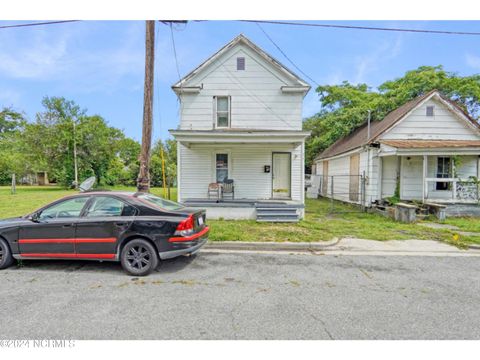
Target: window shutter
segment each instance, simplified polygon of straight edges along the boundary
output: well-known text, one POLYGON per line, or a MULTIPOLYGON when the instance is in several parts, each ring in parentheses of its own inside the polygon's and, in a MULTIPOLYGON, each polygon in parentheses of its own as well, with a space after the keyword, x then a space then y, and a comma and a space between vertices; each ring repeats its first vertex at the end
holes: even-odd
POLYGON ((245 57, 237 57, 237 70, 245 70, 245 57))

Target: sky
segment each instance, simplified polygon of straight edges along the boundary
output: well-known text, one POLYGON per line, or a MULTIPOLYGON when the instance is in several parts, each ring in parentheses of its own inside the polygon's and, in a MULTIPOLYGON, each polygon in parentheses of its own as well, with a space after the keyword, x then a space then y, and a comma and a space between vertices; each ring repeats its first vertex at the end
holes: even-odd
MULTIPOLYGON (((0 29, 0 108, 8 106, 25 113, 29 121, 34 121, 36 112, 42 111, 41 99, 46 96, 61 96, 74 101, 91 115, 99 114, 111 125, 124 130, 127 136, 140 140, 143 105, 145 23, 141 21, 82 21, 73 23, 20 28, 0 29)), ((480 36, 458 36, 287 26, 262 24, 263 28, 288 57, 307 75, 321 85, 334 85, 342 82, 363 83, 376 87, 385 81, 400 77, 407 71, 423 65, 443 65, 445 69, 463 76, 480 73, 480 36)), ((168 129, 177 128, 179 104, 170 86, 179 79, 176 64, 182 77, 188 73, 241 32, 286 66, 299 73, 270 41, 256 24, 234 21, 194 21, 174 26, 173 33, 177 56, 176 62, 172 44, 172 33, 170 27, 161 23, 156 24, 156 45, 154 103, 154 140, 169 138, 168 129)), ((458 31, 480 32, 480 21, 319 21, 318 23, 458 31)), ((319 110, 318 97, 314 90, 316 85, 306 78, 313 88, 305 98, 303 115, 308 118, 319 110)), ((17 21, 0 21, 0 26, 22 23, 17 21)))

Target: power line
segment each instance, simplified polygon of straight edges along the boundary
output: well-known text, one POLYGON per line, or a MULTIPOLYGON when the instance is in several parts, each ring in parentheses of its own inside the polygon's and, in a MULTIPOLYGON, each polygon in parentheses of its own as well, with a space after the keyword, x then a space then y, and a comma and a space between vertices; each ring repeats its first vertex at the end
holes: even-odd
POLYGON ((480 32, 449 31, 443 30, 427 30, 419 29, 397 28, 373 27, 364 26, 344 25, 323 24, 307 23, 280 21, 256 20, 240 20, 238 21, 253 23, 260 23, 280 25, 305 26, 314 27, 347 29, 360 30, 386 31, 399 32, 426 33, 434 34, 453 35, 465 35, 480 36, 480 32))
POLYGON ((65 23, 78 22, 82 20, 63 20, 61 21, 54 21, 42 22, 32 23, 20 24, 8 25, 4 25, 0 26, 0 29, 12 28, 27 27, 38 26, 45 25, 60 24, 65 23))
POLYGON ((256 23, 256 24, 264 34, 272 43, 285 58, 302 74, 311 81, 318 86, 320 86, 319 84, 304 72, 289 58, 286 54, 274 41, 263 28, 259 23, 256 23))
POLYGON ((181 75, 180 74, 178 61, 177 56, 175 41, 173 31, 173 27, 171 22, 170 25, 171 38, 173 50, 175 61, 177 73, 180 82, 181 79, 181 75))

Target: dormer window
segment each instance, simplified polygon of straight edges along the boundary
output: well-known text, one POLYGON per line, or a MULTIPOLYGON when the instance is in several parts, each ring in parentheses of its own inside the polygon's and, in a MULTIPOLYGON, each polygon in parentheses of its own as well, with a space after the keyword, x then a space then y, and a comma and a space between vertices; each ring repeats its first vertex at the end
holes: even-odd
POLYGON ((245 57, 237 57, 237 70, 245 70, 245 57))
POLYGON ((216 128, 226 128, 230 127, 230 97, 226 96, 217 96, 216 99, 216 128))
POLYGON ((434 106, 427 106, 426 109, 426 116, 432 117, 433 115, 434 117, 434 106))

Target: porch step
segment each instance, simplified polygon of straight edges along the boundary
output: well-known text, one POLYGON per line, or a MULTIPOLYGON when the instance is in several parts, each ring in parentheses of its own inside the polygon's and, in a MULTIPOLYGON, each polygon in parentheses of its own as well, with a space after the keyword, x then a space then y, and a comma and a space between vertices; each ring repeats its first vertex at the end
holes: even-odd
POLYGON ((263 204, 258 204, 256 207, 256 220, 259 222, 298 222, 299 218, 297 214, 297 208, 285 206, 285 204, 281 204, 277 206, 270 204, 267 207, 263 204))

